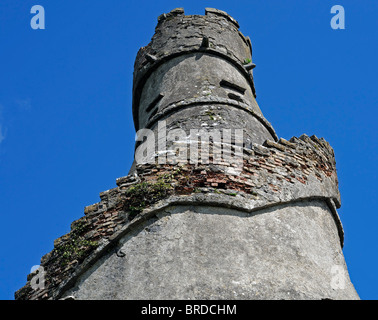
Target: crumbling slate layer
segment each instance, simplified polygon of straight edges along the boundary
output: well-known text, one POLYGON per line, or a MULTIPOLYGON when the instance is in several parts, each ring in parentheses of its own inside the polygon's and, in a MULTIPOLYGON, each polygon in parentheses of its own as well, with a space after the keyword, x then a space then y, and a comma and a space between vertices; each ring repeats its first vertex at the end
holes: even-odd
POLYGON ((131 175, 117 179, 117 187, 99 194, 101 201, 85 208, 83 217, 72 223, 71 232, 54 241, 54 250, 41 258, 41 265, 46 272, 44 290, 33 290, 30 285, 30 280, 35 274, 29 275, 27 284, 15 293, 15 299, 59 299, 91 265, 115 246, 122 237, 132 231, 139 224, 149 220, 161 209, 180 204, 208 205, 234 209, 251 213, 281 204, 298 203, 298 201, 321 200, 328 204, 342 246, 343 240, 343 231, 336 210, 340 205, 340 201, 333 148, 323 139, 303 135, 299 138, 294 137, 288 141, 280 138, 279 143, 267 140, 263 145, 255 145, 250 149, 243 148, 243 170, 236 175, 231 172, 234 167, 228 163, 220 163, 211 165, 169 164, 162 165, 150 164, 137 166, 137 175, 131 175))

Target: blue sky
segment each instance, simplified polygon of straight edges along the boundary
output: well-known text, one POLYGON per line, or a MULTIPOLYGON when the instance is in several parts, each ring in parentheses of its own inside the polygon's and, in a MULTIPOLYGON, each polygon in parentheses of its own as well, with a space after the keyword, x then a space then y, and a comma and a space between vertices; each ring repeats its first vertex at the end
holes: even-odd
POLYGON ((31 267, 39 264, 42 256, 53 249, 53 241, 69 231, 71 222, 81 217, 85 206, 98 202, 100 192, 115 187, 115 179, 127 174, 132 162, 135 133, 131 115, 131 98, 133 64, 138 49, 150 42, 159 14, 184 6, 186 14, 204 14, 204 7, 214 7, 228 12, 240 23, 242 34, 250 36, 253 46, 254 76, 258 102, 265 116, 273 125, 279 137, 289 139, 304 133, 326 138, 335 150, 342 203, 339 213, 345 232, 344 254, 352 281, 362 299, 378 299, 378 277, 377 186, 377 102, 378 40, 378 1, 279 0, 219 1, 152 1, 94 0, 90 1, 0 0, 0 190, 2 231, 0 235, 0 299, 13 299, 15 291, 24 285, 31 267), (45 8, 46 29, 34 31, 30 25, 32 6, 39 4, 45 8), (333 30, 330 25, 332 5, 343 4, 345 11, 345 30, 333 30))

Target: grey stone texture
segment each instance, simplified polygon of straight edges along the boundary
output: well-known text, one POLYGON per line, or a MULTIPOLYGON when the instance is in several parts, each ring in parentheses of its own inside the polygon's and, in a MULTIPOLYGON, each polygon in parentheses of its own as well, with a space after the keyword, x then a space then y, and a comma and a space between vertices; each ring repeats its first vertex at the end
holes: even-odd
POLYGON ((187 206, 178 205, 156 212, 156 216, 143 223, 121 239, 113 250, 95 263, 65 295, 79 299, 263 299, 354 299, 358 297, 349 279, 334 221, 327 205, 324 201, 315 200, 271 207, 251 214, 237 210, 221 207, 212 207, 199 205, 187 206), (342 276, 343 285, 336 284, 334 269, 342 276))
POLYGON ((253 111, 261 115, 261 111, 253 95, 251 87, 243 75, 239 72, 235 72, 235 68, 230 62, 205 53, 194 53, 174 58, 159 67, 153 72, 145 83, 140 99, 139 120, 139 128, 145 128, 154 110, 145 111, 157 97, 162 93, 163 97, 160 101, 156 112, 162 112, 167 108, 181 101, 201 97, 198 101, 207 102, 206 98, 213 98, 213 101, 229 99, 230 95, 236 101, 244 102, 253 111), (227 81, 238 86, 234 88, 227 86, 227 81), (239 97, 239 101, 234 98, 239 97))

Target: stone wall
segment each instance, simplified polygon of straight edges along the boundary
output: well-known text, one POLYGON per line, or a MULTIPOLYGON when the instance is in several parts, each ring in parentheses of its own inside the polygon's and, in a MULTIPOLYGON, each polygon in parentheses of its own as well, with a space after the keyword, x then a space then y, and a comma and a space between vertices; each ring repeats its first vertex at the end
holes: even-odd
POLYGON ((27 284, 16 293, 16 299, 58 299, 76 283, 77 279, 83 274, 101 257, 118 245, 120 240, 134 230, 140 224, 155 218, 157 212, 178 205, 197 205, 232 209, 252 216, 266 208, 291 204, 297 206, 304 202, 317 201, 325 203, 328 207, 329 219, 333 220, 333 232, 338 235, 339 250, 343 242, 343 231, 336 209, 340 204, 340 199, 333 150, 325 140, 304 135, 299 138, 294 137, 288 141, 281 138, 278 143, 268 140, 262 145, 253 145, 251 149, 243 148, 243 167, 241 172, 234 172, 235 167, 230 163, 202 164, 193 165, 188 163, 170 164, 147 164, 137 166, 135 174, 117 179, 117 187, 99 194, 101 201, 85 208, 83 217, 72 223, 70 233, 54 241, 54 250, 41 258, 41 264, 46 272, 46 286, 44 290, 35 291, 30 288, 30 280, 34 275, 29 275, 27 284))
MULTIPOLYGON (((64 299, 71 295, 78 299, 260 299, 359 299, 349 278, 342 251, 344 236, 337 209, 341 206, 334 153, 328 142, 315 136, 293 137, 288 141, 277 136, 272 126, 264 117, 255 99, 251 40, 240 33, 238 23, 224 11, 207 8, 204 15, 185 16, 182 8, 160 16, 152 41, 138 51, 134 67, 133 114, 136 129, 149 129, 154 134, 153 151, 144 163, 135 161, 128 176, 117 179, 117 187, 100 194, 100 201, 85 208, 83 217, 72 223, 70 232, 55 241, 53 250, 40 259, 45 278, 44 288, 33 290, 31 283, 39 274, 33 273, 28 276, 26 285, 15 293, 16 299, 64 299), (187 134, 191 130, 235 130, 233 139, 209 139, 209 145, 198 144, 197 138, 187 134), (344 275, 342 288, 333 285, 333 266, 344 275), (178 140, 158 136, 163 122, 165 132, 183 132, 178 140), (174 157, 160 161, 162 155, 181 153, 183 147, 190 152, 176 162, 174 157), (230 158, 218 157, 225 149, 231 152, 230 158), (194 158, 191 152, 193 145, 199 149, 194 158), (201 152, 208 149, 208 160, 201 152), (243 136, 241 143, 235 143, 239 136, 243 136)), ((136 143, 136 151, 150 144, 148 139, 136 143)))

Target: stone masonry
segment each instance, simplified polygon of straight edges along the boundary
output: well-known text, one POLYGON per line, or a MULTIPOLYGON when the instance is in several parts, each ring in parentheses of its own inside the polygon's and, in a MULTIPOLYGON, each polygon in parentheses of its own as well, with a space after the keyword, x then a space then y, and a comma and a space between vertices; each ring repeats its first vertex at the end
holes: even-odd
MULTIPOLYGON (((252 47, 250 39, 240 33, 238 22, 223 11, 207 8, 204 15, 185 16, 183 9, 179 8, 161 16, 150 44, 139 50, 135 61, 133 99, 133 114, 136 131, 145 128, 157 136, 162 120, 167 131, 175 132, 174 136, 154 141, 154 152, 147 161, 140 163, 136 157, 128 176, 117 179, 115 188, 101 193, 99 202, 84 208, 84 216, 71 224, 71 231, 54 241, 54 249, 41 258, 45 281, 44 288, 34 290, 31 284, 38 271, 29 275, 25 286, 15 293, 15 299, 312 299, 360 299, 350 280, 342 251, 344 235, 337 209, 341 206, 334 152, 331 146, 322 138, 304 135, 286 140, 277 136, 272 126, 264 117, 257 103, 253 76, 252 47), (184 161, 161 161, 161 151, 175 155, 178 151, 198 143, 197 138, 189 134, 189 129, 222 130, 241 128, 244 136, 240 145, 233 144, 237 139, 235 133, 229 141, 216 142, 210 139, 208 145, 199 145, 198 151, 209 148, 208 161, 190 161, 189 152, 184 161), (231 156, 240 155, 240 164, 217 157, 229 144, 231 156)), ((136 144, 136 150, 147 146, 147 140, 140 139, 136 144)))

